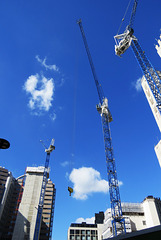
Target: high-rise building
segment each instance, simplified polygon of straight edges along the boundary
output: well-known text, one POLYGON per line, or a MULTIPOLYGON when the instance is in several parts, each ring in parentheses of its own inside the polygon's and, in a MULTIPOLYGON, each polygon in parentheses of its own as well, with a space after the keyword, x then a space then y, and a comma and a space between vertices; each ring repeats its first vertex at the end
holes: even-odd
POLYGON ((8 216, 10 208, 10 199, 12 195, 13 191, 13 185, 14 179, 11 173, 6 169, 2 167, 0 167, 0 238, 2 237, 2 233, 6 227, 7 221, 8 219, 5 217, 8 216))
MULTIPOLYGON (((25 174, 16 179, 12 177, 12 174, 6 169, 0 167, 0 188, 3 195, 1 194, 2 201, 1 199, 0 211, 1 215, 0 216, 0 239, 33 239, 36 221, 39 201, 41 189, 44 170, 44 167, 27 167, 25 174)), ((47 240, 51 239, 53 221, 53 217, 55 200, 55 186, 49 178, 46 185, 42 217, 39 240, 47 240)), ((48 178, 49 176, 49 170, 48 172, 48 178)))
POLYGON ((46 240, 51 239, 52 230, 53 226, 54 209, 55 203, 55 197, 56 191, 55 186, 49 178, 46 186, 46 190, 45 193, 44 202, 42 216, 42 221, 41 225, 40 234, 39 240, 46 240))
MULTIPOLYGON (((157 124, 160 131, 161 133, 161 116, 160 112, 157 107, 157 103, 155 98, 147 82, 147 81, 144 76, 143 76, 141 80, 141 84, 146 97, 148 101, 149 105, 151 109, 157 124)), ((155 147, 155 151, 160 165, 161 167, 161 139, 158 144, 155 147)), ((161 79, 161 72, 159 71, 157 71, 158 74, 161 79)))
MULTIPOLYGON (((157 103, 155 98, 147 82, 147 81, 144 76, 143 76, 141 80, 141 84, 146 97, 148 101, 149 105, 151 109, 157 124, 160 131, 161 133, 161 116, 159 111, 157 107, 157 103)), ((160 78, 161 76, 161 72, 157 71, 157 72, 159 76, 160 78)))

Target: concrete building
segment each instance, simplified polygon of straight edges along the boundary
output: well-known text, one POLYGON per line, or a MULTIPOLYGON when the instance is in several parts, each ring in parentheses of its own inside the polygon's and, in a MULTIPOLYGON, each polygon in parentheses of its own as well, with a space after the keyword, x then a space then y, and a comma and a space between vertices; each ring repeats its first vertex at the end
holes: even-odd
POLYGON ((39 201, 42 183, 43 177, 44 167, 37 167, 39 168, 33 167, 28 167, 26 170, 26 176, 25 185, 22 197, 21 203, 20 203, 17 216, 14 230, 12 240, 17 240, 18 238, 23 239, 33 239, 37 215, 39 201))
MULTIPOLYGON (((0 192, 3 192, 3 198, 0 194, 2 201, 1 199, 0 212, 1 212, 0 219, 0 239, 33 239, 36 221, 38 207, 40 195, 43 176, 44 171, 44 167, 28 167, 25 174, 16 179, 11 176, 13 175, 4 168, 0 169, 0 189, 2 189, 0 192)), ((49 178, 46 185, 44 201, 40 233, 39 240, 47 240, 51 239, 52 230, 53 226, 53 217, 55 201, 55 186, 49 178)), ((48 178, 49 176, 49 170, 48 172, 48 178)))
POLYGON ((85 222, 79 223, 72 223, 69 228, 68 231, 68 240, 101 240, 103 223, 104 218, 104 214, 105 213, 101 212, 97 214, 95 214, 95 224, 89 224, 85 222))
MULTIPOLYGON (((157 103, 153 94, 147 82, 147 81, 143 75, 141 82, 142 87, 149 104, 149 105, 151 109, 157 124, 160 131, 161 133, 161 116, 160 112, 157 107, 157 103)), ((161 167, 161 139, 158 144, 155 147, 155 151, 160 165, 161 167)), ((161 79, 161 72, 157 71, 158 74, 161 79)))
MULTIPOLYGON (((34 232, 36 223, 38 208, 39 201, 43 179, 44 167, 27 167, 26 171, 26 175, 25 184, 21 201, 19 207, 15 225, 13 233, 12 240, 23 239, 33 239, 34 237, 34 232)), ((45 193, 44 205, 42 223, 40 237, 41 235, 41 239, 49 239, 49 238, 51 234, 53 218, 53 203, 54 203, 53 199, 55 199, 55 189, 54 184, 50 181, 52 180, 48 180, 45 193)), ((49 176, 49 169, 48 171, 48 178, 49 176)))
MULTIPOLYGON (((146 97, 148 101, 149 105, 151 109, 157 124, 160 131, 161 133, 161 116, 159 111, 157 107, 157 103, 153 94, 147 82, 147 81, 144 76, 143 76, 141 80, 141 84, 146 97)), ((159 76, 160 78, 161 76, 161 72, 157 71, 157 72, 159 76)))
MULTIPOLYGON (((161 200, 153 197, 154 196, 149 196, 141 203, 122 203, 122 209, 123 217, 125 218, 125 222, 126 230, 127 233, 134 232, 145 229, 160 225, 161 223, 161 200)), ((105 212, 104 227, 103 226, 104 229, 102 233, 102 239, 106 239, 110 237, 113 237, 112 230, 111 219, 112 221, 111 214, 111 209, 107 209, 105 212)))
MULTIPOLYGON (((122 210, 123 216, 125 220, 126 233, 129 233, 126 235, 132 234, 130 233, 136 232, 158 226, 160 226, 161 222, 161 200, 153 197, 154 196, 148 196, 148 197, 144 199, 142 203, 122 203, 122 210)), ((80 224, 76 223, 72 223, 68 230, 68 240, 105 240, 109 238, 113 238, 112 227, 111 221, 112 221, 111 213, 111 209, 110 208, 105 211, 105 213, 101 212, 102 217, 99 212, 99 216, 101 216, 101 220, 97 222, 99 218, 96 218, 97 215, 95 213, 95 224, 91 224, 83 223, 80 224)))
POLYGON ((41 225, 40 234, 39 240, 46 240, 51 239, 53 224, 54 211, 55 201, 55 195, 56 193, 55 186, 49 178, 46 187, 44 202, 42 216, 42 221, 41 225))
POLYGON ((2 167, 0 167, 0 239, 2 236, 2 234, 6 225, 7 221, 6 215, 7 217, 9 213, 9 209, 10 199, 12 195, 13 189, 13 185, 14 179, 11 173, 6 169, 2 167))

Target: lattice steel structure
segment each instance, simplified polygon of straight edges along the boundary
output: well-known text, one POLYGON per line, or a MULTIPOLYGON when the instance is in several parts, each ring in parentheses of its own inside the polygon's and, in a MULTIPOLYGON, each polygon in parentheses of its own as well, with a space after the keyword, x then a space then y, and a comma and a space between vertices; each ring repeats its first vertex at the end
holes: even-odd
POLYGON ((121 233, 126 233, 125 222, 125 221, 122 215, 121 201, 120 196, 119 190, 119 186, 118 182, 114 156, 112 144, 111 133, 109 124, 112 120, 112 117, 108 107, 108 102, 107 98, 103 95, 103 90, 97 78, 97 77, 95 69, 86 39, 81 20, 78 20, 77 22, 80 28, 80 29, 85 47, 89 61, 93 75, 97 90, 99 99, 99 104, 96 106, 98 111, 101 116, 102 120, 103 134, 104 137, 105 151, 107 167, 109 186, 110 199, 111 205, 112 221, 113 235, 116 236, 121 233))

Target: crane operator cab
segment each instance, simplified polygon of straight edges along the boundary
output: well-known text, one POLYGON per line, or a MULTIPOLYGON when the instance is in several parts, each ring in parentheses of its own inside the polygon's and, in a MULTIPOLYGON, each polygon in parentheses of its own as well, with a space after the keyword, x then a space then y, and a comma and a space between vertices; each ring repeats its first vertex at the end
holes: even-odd
POLYGON ((122 34, 114 36, 115 42, 116 42, 115 49, 115 54, 119 56, 120 56, 130 47, 132 40, 136 40, 137 39, 133 36, 134 30, 131 28, 129 31, 128 29, 122 34))
POLYGON ((55 150, 55 146, 54 145, 55 139, 52 139, 50 145, 48 149, 46 147, 43 143, 41 139, 41 141, 45 148, 45 152, 49 154, 54 150, 55 150))
POLYGON ((73 188, 69 187, 68 186, 69 195, 70 197, 72 192, 73 194, 73 188))

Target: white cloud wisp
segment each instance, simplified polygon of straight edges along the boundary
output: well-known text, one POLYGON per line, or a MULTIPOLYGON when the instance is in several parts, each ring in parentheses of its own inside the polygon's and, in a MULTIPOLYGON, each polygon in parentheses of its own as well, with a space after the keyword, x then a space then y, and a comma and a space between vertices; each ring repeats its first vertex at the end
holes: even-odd
POLYGON ((107 193, 109 189, 108 182, 105 180, 103 178, 102 180, 99 172, 91 167, 90 168, 84 167, 77 169, 73 169, 69 177, 70 181, 74 184, 73 191, 74 189, 74 194, 73 196, 75 199, 86 200, 90 194, 91 195, 93 193, 99 193, 97 192, 107 193))
POLYGON ((49 111, 49 110, 52 105, 53 96, 54 92, 55 89, 53 80, 52 78, 48 79, 47 78, 43 76, 39 76, 39 74, 35 74, 37 75, 33 75, 29 76, 25 83, 23 87, 27 94, 28 93, 30 95, 29 102, 28 104, 30 109, 33 110, 38 111, 36 110, 43 111, 49 111))
POLYGON ((86 222, 88 224, 94 224, 95 222, 95 217, 89 218, 84 219, 84 218, 81 217, 75 220, 77 221, 74 222, 79 223, 86 222))
POLYGON ((159 45, 155 45, 155 47, 159 56, 161 57, 161 36, 160 34, 160 39, 157 40, 158 44, 159 45))
POLYGON ((65 167, 69 165, 70 164, 69 161, 65 161, 61 163, 60 163, 62 167, 65 167))
POLYGON ((132 82, 133 87, 135 88, 137 92, 141 92, 142 88, 141 83, 141 78, 139 78, 139 80, 138 78, 136 82, 132 82))
POLYGON ((35 57, 40 64, 45 67, 46 70, 52 70, 56 72, 59 72, 59 69, 55 64, 51 65, 46 64, 46 58, 47 60, 46 56, 42 61, 42 58, 41 60, 37 54, 36 57, 35 57))

